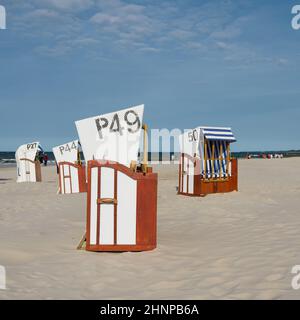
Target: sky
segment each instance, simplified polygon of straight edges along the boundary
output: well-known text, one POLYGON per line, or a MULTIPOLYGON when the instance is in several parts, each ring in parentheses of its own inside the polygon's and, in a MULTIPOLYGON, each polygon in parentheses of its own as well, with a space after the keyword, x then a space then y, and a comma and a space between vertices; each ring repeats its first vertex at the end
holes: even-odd
POLYGON ((21 144, 39 140, 44 148, 50 151, 52 147, 77 138, 74 121, 110 112, 134 105, 145 103, 144 121, 150 128, 187 129, 202 125, 231 127, 238 141, 233 146, 233 151, 300 149, 300 132, 299 128, 300 110, 300 31, 291 28, 292 10, 297 1, 281 0, 165 0, 0 0, 0 4, 6 8, 7 29, 0 32, 0 151, 14 151, 21 144))

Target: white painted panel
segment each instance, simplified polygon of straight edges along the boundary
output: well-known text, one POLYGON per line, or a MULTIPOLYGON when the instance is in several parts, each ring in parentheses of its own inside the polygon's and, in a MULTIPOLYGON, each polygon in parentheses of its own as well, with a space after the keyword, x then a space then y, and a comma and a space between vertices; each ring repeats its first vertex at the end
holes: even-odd
POLYGON ((180 177, 179 175, 178 187, 178 191, 181 192, 182 192, 182 186, 181 188, 182 182, 182 164, 179 168, 179 173, 180 177))
POLYGON ((132 179, 126 175, 121 172, 118 172, 118 185, 117 190, 118 198, 117 221, 117 244, 122 245, 128 244, 132 245, 136 244, 136 218, 137 196, 137 181, 132 179))
POLYGON ((21 161, 17 160, 17 181, 18 183, 24 181, 24 170, 23 165, 24 167, 23 161, 21 161))
POLYGON ((92 168, 91 171, 91 197, 90 202, 91 200, 90 209, 90 244, 95 246, 96 242, 97 229, 97 225, 99 222, 97 220, 97 204, 98 184, 98 168, 92 168))
POLYGON ((101 198, 114 198, 114 169, 110 168, 102 167, 101 170, 101 188, 100 186, 101 194, 101 198))
POLYGON ((70 194, 71 192, 71 188, 70 184, 71 184, 70 178, 68 178, 69 174, 69 165, 63 165, 64 181, 64 193, 66 194, 70 194))
POLYGON ((22 160, 21 163, 21 171, 22 169, 21 178, 22 176, 21 182, 27 181, 27 176, 26 171, 27 173, 26 166, 26 161, 22 160))
POLYGON ((79 191, 79 184, 78 169, 76 167, 70 166, 71 172, 72 189, 72 193, 78 193, 79 191))
POLYGON ((69 176, 69 165, 64 165, 63 167, 63 171, 65 176, 69 176))
POLYGON ((17 163, 18 173, 17 182, 36 182, 36 175, 35 168, 35 164, 25 160, 18 160, 17 163))
POLYGON ((70 178, 65 178, 65 194, 70 194, 71 192, 71 182, 70 178))
POLYGON ((102 204, 100 207, 100 236, 99 243, 103 245, 113 245, 114 243, 114 206, 111 204, 102 204))
POLYGON ((31 162, 27 161, 25 162, 28 162, 29 166, 30 176, 29 174, 30 180, 30 182, 36 182, 36 177, 35 164, 31 162))
POLYGON ((183 169, 183 176, 182 187, 183 185, 182 189, 182 192, 185 193, 187 192, 187 161, 188 161, 186 157, 184 158, 183 169))
POLYGON ((60 168, 61 171, 59 175, 61 184, 61 193, 64 194, 65 193, 64 184, 64 178, 62 172, 62 165, 60 168))
POLYGON ((191 194, 195 193, 194 192, 194 165, 192 161, 189 161, 189 167, 188 172, 189 176, 188 183, 189 184, 188 188, 188 192, 191 194))
POLYGON ((30 182, 30 162, 26 161, 27 160, 22 160, 22 161, 24 164, 25 171, 24 174, 25 180, 26 182, 30 182))
MULTIPOLYGON (((100 231, 99 240, 100 244, 114 244, 114 205, 110 204, 101 204, 100 207, 100 231)), ((114 199, 114 169, 102 167, 101 170, 100 198, 109 198, 114 199)))

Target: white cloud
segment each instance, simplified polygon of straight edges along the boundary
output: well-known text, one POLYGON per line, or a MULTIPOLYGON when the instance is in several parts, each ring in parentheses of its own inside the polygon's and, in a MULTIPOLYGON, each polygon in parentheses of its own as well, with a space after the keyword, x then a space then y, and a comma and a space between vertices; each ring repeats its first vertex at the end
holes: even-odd
POLYGON ((204 45, 198 42, 187 42, 185 46, 187 47, 185 48, 188 48, 192 50, 202 50, 206 47, 204 45))
POLYGON ((169 35, 173 37, 178 39, 183 40, 191 38, 195 36, 195 33, 194 32, 185 30, 177 29, 178 30, 170 31, 169 35))
POLYGON ((230 49, 233 47, 229 44, 221 41, 217 41, 216 44, 217 47, 221 49, 230 49))
POLYGON ((17 0, 11 0, 12 12, 17 12, 11 19, 11 29, 25 37, 32 39, 37 53, 55 56, 66 55, 76 50, 84 50, 93 57, 93 52, 130 52, 134 50, 148 54, 162 52, 173 54, 177 52, 192 53, 205 52, 206 57, 217 57, 229 61, 247 62, 268 61, 282 65, 287 62, 282 58, 267 59, 257 52, 256 47, 250 45, 241 37, 254 20, 243 12, 237 15, 235 2, 222 0, 197 2, 192 5, 186 5, 186 1, 182 0, 175 1, 169 0, 153 3, 149 0, 142 1, 132 0, 131 2, 123 0, 29 0, 22 4, 17 0))
POLYGON ((243 33, 243 30, 247 28, 247 25, 251 19, 249 16, 242 16, 235 19, 233 19, 227 24, 218 28, 213 32, 211 33, 211 37, 216 39, 225 40, 231 40, 238 37, 239 36, 243 33))
POLYGON ((100 1, 98 5, 101 10, 95 14, 89 20, 100 27, 100 32, 102 31, 123 35, 129 34, 130 35, 136 35, 133 37, 142 37, 150 34, 154 32, 155 28, 155 20, 149 17, 147 13, 146 7, 139 5, 127 4, 124 2, 116 0, 111 1, 107 2, 100 1))
POLYGON ((28 13, 26 16, 26 18, 30 19, 31 18, 57 18, 59 15, 56 11, 48 9, 37 9, 33 11, 28 13))
POLYGON ((116 24, 120 22, 120 17, 107 14, 99 12, 99 13, 96 14, 89 20, 95 23, 102 24, 107 24, 105 23, 112 24, 116 24))
POLYGON ((151 47, 143 47, 139 49, 139 51, 146 52, 150 52, 157 53, 161 51, 160 49, 151 47))
POLYGON ((288 59, 283 58, 279 58, 278 60, 277 58, 277 63, 280 65, 287 65, 288 63, 288 59))
POLYGON ((42 6, 44 5, 53 7, 58 9, 65 10, 73 11, 82 10, 88 9, 90 7, 94 4, 94 0, 35 0, 35 1, 38 5, 42 6))
POLYGON ((47 46, 39 46, 35 48, 35 51, 40 54, 47 56, 54 57, 63 56, 71 52, 72 50, 72 48, 67 46, 63 44, 60 44, 53 47, 47 46))
POLYGON ((71 45, 76 46, 85 47, 83 46, 95 45, 99 44, 99 41, 95 39, 91 38, 76 38, 78 39, 71 40, 70 43, 71 45))

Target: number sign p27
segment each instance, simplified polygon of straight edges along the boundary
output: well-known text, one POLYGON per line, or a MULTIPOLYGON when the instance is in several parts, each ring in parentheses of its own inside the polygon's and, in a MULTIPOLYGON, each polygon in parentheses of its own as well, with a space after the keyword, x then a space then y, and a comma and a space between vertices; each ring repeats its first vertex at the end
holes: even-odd
POLYGON ((75 122, 85 159, 87 161, 95 159, 113 161, 117 162, 129 167, 131 161, 137 161, 143 117, 144 105, 140 105, 122 110, 94 117, 89 118, 75 122))

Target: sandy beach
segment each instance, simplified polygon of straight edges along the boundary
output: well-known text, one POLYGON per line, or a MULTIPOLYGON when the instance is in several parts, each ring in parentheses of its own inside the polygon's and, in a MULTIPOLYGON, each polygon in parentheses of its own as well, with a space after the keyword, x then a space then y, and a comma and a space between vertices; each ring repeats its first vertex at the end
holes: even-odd
POLYGON ((193 198, 176 195, 177 165, 155 166, 154 171, 159 172, 158 223, 158 247, 155 251, 136 253, 93 253, 75 249, 85 229, 86 205, 86 194, 68 195, 57 195, 57 177, 55 167, 42 168, 43 183, 16 184, 16 168, 0 168, 0 264, 6 268, 7 278, 7 290, 0 290, 0 299, 275 299, 300 299, 300 290, 293 290, 291 286, 292 275, 291 270, 294 265, 300 264, 300 157, 280 160, 239 160, 239 192, 211 195, 204 198, 193 198))

